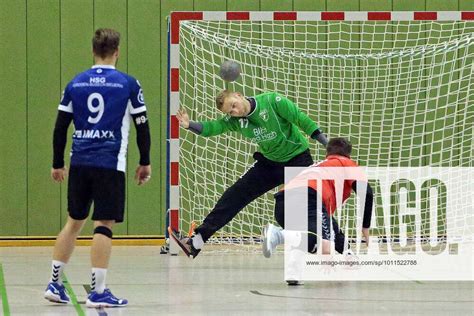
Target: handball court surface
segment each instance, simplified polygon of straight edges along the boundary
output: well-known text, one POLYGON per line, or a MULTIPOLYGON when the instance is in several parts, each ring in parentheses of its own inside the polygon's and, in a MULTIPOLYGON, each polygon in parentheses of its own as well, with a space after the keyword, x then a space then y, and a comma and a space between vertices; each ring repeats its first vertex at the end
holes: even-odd
POLYGON ((90 285, 90 266, 89 247, 78 246, 65 270, 67 284, 71 286, 77 303, 66 305, 51 304, 42 297, 50 275, 52 247, 10 247, 0 248, 0 261, 4 277, 0 290, 2 294, 2 308, 0 314, 23 315, 449 315, 474 315, 473 282, 423 282, 415 281, 393 282, 327 282, 307 281, 301 286, 287 286, 283 278, 283 254, 279 253, 268 260, 257 252, 243 253, 215 251, 205 248, 194 261, 181 254, 177 256, 162 255, 158 246, 115 246, 112 250, 112 256, 107 276, 107 285, 117 297, 128 298, 129 306, 122 308, 88 309, 84 305, 90 285))

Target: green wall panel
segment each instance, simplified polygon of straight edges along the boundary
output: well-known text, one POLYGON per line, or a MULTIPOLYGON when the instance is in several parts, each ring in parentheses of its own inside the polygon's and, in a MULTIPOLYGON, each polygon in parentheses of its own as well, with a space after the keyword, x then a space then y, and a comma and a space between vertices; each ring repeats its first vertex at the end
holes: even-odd
MULTIPOLYGON (((460 99, 465 100, 465 102, 460 103, 458 107, 459 113, 456 120, 461 123, 463 120, 465 125, 459 126, 457 131, 459 134, 457 148, 461 149, 463 154, 459 156, 459 164, 465 167, 474 167, 474 160, 473 162, 474 153, 474 93, 472 93, 472 68, 466 68, 459 74, 464 78, 471 78, 470 80, 461 84, 459 88, 463 91, 460 95, 460 99), (468 85, 471 85, 471 89, 468 89, 468 85), (467 129, 462 127, 467 126, 467 129)), ((470 57, 464 60, 465 65, 474 65, 474 47, 470 46, 469 50, 465 48, 459 52, 459 56, 464 56, 469 53, 470 57)), ((460 3, 460 9, 468 11, 474 11, 474 1, 470 1, 462 0, 460 3)), ((466 34, 466 30, 460 28, 459 33, 466 34)), ((459 61, 458 64, 462 64, 459 61)))
POLYGON ((327 4, 327 11, 355 11, 359 10, 359 1, 347 0, 342 0, 332 1, 328 0, 326 6, 327 4))
MULTIPOLYGON (((373 113, 370 115, 360 115, 360 128, 362 133, 372 132, 369 143, 378 144, 378 146, 369 146, 363 143, 368 141, 363 139, 358 149, 358 156, 362 164, 370 166, 386 165, 389 159, 391 144, 390 140, 392 136, 393 132, 390 124, 372 124, 372 120, 378 122, 382 122, 384 116, 388 118, 393 111, 393 92, 394 80, 374 80, 374 78, 386 78, 390 73, 390 68, 387 69, 386 65, 378 66, 373 60, 366 65, 373 68, 365 72, 358 74, 361 81, 361 95, 362 99, 360 105, 362 113, 373 113), (377 88, 385 87, 382 93, 377 88)), ((393 36, 386 35, 387 31, 393 31, 393 27, 387 26, 387 22, 379 21, 381 22, 363 23, 365 29, 366 27, 368 32, 374 31, 377 35, 372 36, 368 35, 363 35, 361 39, 361 47, 368 50, 372 48, 386 49, 393 47, 393 36)), ((382 1, 360 0, 360 11, 390 11, 392 6, 392 1, 382 1)), ((376 214, 376 218, 383 218, 383 210, 380 200, 380 192, 375 191, 376 197, 374 210, 376 214)), ((382 231, 378 232, 375 231, 370 234, 382 234, 382 231)), ((352 206, 354 201, 351 200, 352 206)), ((363 31, 362 34, 367 33, 363 31)))
MULTIPOLYGON (((0 118, 5 123, 0 130, 0 235, 27 235, 27 152, 26 95, 26 5, 25 1, 0 0, 0 42, 2 46, 0 50, 0 118)), ((45 177, 49 176, 46 168, 45 177)))
MULTIPOLYGON (((117 69, 128 74, 128 49, 127 0, 95 0, 94 5, 94 30, 100 28, 112 28, 118 31, 121 35, 119 53, 120 51, 119 59, 117 63, 117 69)), ((128 207, 129 199, 127 199, 125 203, 125 211, 124 222, 118 225, 114 229, 114 235, 126 235, 128 230, 128 215, 129 217, 128 207)), ((126 190, 127 198, 129 189, 128 184, 126 190)), ((126 163, 130 163, 129 158, 126 163)))
POLYGON ((459 0, 426 0, 426 11, 454 11, 458 10, 458 4, 459 0))
MULTIPOLYGON (((362 90, 361 111, 367 113, 373 112, 372 116, 367 115, 361 116, 360 121, 361 132, 365 134, 372 130, 371 143, 380 145, 377 149, 370 146, 359 146, 358 157, 368 165, 373 166, 382 164, 388 162, 391 145, 390 140, 392 136, 391 126, 388 124, 371 124, 371 120, 381 122, 384 116, 389 117, 388 113, 392 113, 393 107, 390 100, 393 100, 393 88, 394 84, 393 80, 377 81, 373 79, 376 73, 372 70, 360 74, 363 83, 362 90), (383 94, 377 94, 374 92, 376 87, 385 87, 383 94), (388 100, 381 104, 375 100, 388 100)), ((367 28, 367 33, 374 31, 378 34, 373 36, 368 35, 361 37, 361 47, 368 50, 372 48, 389 48, 393 47, 393 36, 386 34, 387 30, 393 32, 393 27, 387 26, 387 22, 379 21, 380 22, 365 23, 363 27, 367 28)), ((392 1, 384 1, 360 0, 360 10, 367 11, 390 11, 392 6, 392 1)), ((378 76, 385 77, 389 75, 389 70, 380 68, 378 76)), ((374 61, 367 66, 374 67, 374 61)))
POLYGON ((117 64, 117 69, 126 73, 128 72, 128 51, 127 28, 127 0, 94 0, 94 30, 100 28, 112 28, 121 33, 120 48, 120 55, 117 64))
MULTIPOLYGON (((456 165, 467 167, 473 167, 474 165, 472 157, 474 156, 474 107, 472 106, 474 103, 474 95, 469 92, 468 85, 473 83, 468 81, 458 84, 454 83, 452 88, 456 88, 463 92, 459 93, 459 98, 467 101, 458 103, 456 119, 456 130, 457 136, 455 139, 454 152, 457 156, 453 163, 456 165), (464 127, 468 125, 468 129, 464 127)), ((465 48, 459 51, 457 57, 465 56, 466 53, 470 53, 471 57, 462 61, 458 60, 457 65, 461 70, 461 65, 472 65, 474 61, 473 55, 474 51, 474 47, 469 50, 465 48)), ((463 1, 459 1, 459 10, 474 11, 474 2, 462 0, 463 1)), ((462 71, 460 70, 457 77, 463 77, 461 78, 472 77, 472 70, 465 69, 462 71)), ((465 29, 459 28, 457 33, 462 34, 466 33, 465 29)))
POLYGON ((163 221, 160 225, 159 229, 164 234, 166 219, 165 217, 166 213, 166 187, 167 183, 166 174, 166 169, 167 165, 166 158, 166 141, 165 141, 167 133, 167 111, 168 69, 168 46, 167 42, 168 34, 167 36, 169 16, 172 11, 193 11, 193 0, 183 0, 178 2, 171 0, 161 0, 161 6, 160 18, 161 20, 161 38, 163 39, 160 46, 161 50, 161 68, 160 72, 161 76, 161 113, 160 118, 161 136, 161 143, 160 154, 162 170, 160 174, 160 189, 159 193, 163 202, 158 212, 162 212, 163 221))
MULTIPOLYGON (((231 176, 229 173, 242 174, 245 172, 246 168, 240 164, 234 163, 235 159, 244 159, 247 161, 252 161, 251 155, 255 148, 251 145, 242 145, 239 141, 240 137, 236 139, 227 140, 227 146, 230 148, 239 148, 239 152, 230 150, 223 166, 222 174, 225 174, 225 179, 227 179, 226 188, 233 184, 230 180, 231 176)), ((250 0, 239 1, 233 0, 227 0, 227 10, 232 11, 254 11, 267 10, 261 5, 260 1, 250 0)), ((245 95, 255 95, 255 88, 261 88, 262 84, 261 80, 255 80, 255 85, 250 84, 242 79, 243 77, 237 81, 243 85, 240 86, 229 84, 227 88, 241 92, 245 95), (241 86, 245 86, 244 90, 241 86)), ((239 35, 239 28, 244 32, 248 32, 252 31, 252 36, 256 42, 260 42, 262 26, 261 25, 252 27, 246 25, 241 27, 230 27, 229 34, 232 35, 239 35)), ((261 76, 260 70, 255 71, 252 73, 251 67, 243 67, 242 72, 245 73, 251 73, 254 75, 245 77, 246 80, 261 76)), ((235 56, 237 61, 246 57, 234 52, 231 54, 235 56)), ((244 61, 248 64, 259 64, 259 60, 247 60, 244 61)), ((224 232, 231 232, 230 227, 228 226, 224 228, 224 232)), ((244 227, 245 231, 250 231, 250 227, 244 227)), ((250 32, 246 34, 249 36, 250 32)), ((252 204, 249 208, 253 207, 252 204)))
POLYGON ((28 235, 54 235, 60 227, 60 185, 51 183, 50 172, 52 160, 52 151, 51 140, 56 114, 56 109, 60 99, 60 55, 59 0, 46 0, 44 1, 28 1, 27 6, 27 29, 28 97, 27 103, 28 131, 28 235))
POLYGON ((259 11, 260 9, 260 1, 258 0, 227 0, 227 10, 230 11, 259 11))
MULTIPOLYGON (((413 79, 416 77, 423 78, 423 62, 419 59, 412 62, 406 59, 401 61, 399 60, 391 66, 392 70, 392 75, 395 80, 395 84, 391 84, 395 89, 395 94, 393 104, 394 113, 392 121, 388 125, 397 132, 392 135, 391 142, 392 148, 400 148, 404 145, 405 151, 391 150, 389 164, 405 167, 410 165, 415 166, 419 166, 423 165, 422 143, 423 125, 413 125, 420 118, 417 111, 422 111, 426 106, 426 96, 420 87, 426 85, 426 82, 413 79), (402 141, 417 133, 410 145, 402 141), (420 94, 414 92, 417 88, 420 88, 420 94), (405 94, 405 89, 411 92, 405 94), (407 160, 408 156, 412 159, 407 160)), ((407 32, 396 36, 399 40, 394 43, 394 50, 403 50, 407 41, 409 42, 418 40, 418 43, 422 45, 426 44, 426 33, 420 32, 426 28, 416 26, 419 24, 411 24, 408 22, 400 22, 400 25, 406 28, 407 32)))
POLYGON ((326 0, 294 0, 293 3, 293 10, 296 11, 326 11, 326 0))
MULTIPOLYGON (((425 64, 428 65, 432 62, 435 62, 437 66, 428 68, 425 72, 428 78, 426 85, 428 91, 427 96, 430 100, 427 104, 427 114, 419 120, 429 121, 429 123, 424 125, 424 144, 423 149, 424 165, 449 166, 459 154, 457 150, 454 136, 457 131, 455 117, 456 107, 451 107, 447 108, 442 104, 455 104, 458 96, 455 94, 448 95, 451 89, 459 89, 458 83, 449 84, 450 81, 456 82, 459 78, 459 74, 454 70, 460 66, 456 64, 457 56, 456 52, 452 52, 442 56, 438 56, 434 58, 425 58, 425 64), (428 87, 442 85, 439 93, 441 97, 437 97, 438 91, 430 90, 428 87), (442 151, 442 148, 451 148, 451 151, 442 151), (449 72, 442 76, 441 71, 449 72)), ((426 11, 454 11, 458 9, 458 0, 426 0, 426 11)), ((450 22, 439 22, 435 28, 437 31, 441 31, 443 25, 449 28, 450 22)), ((437 43, 438 39, 434 37, 427 37, 427 44, 433 44, 437 43)))
MULTIPOLYGON (((62 92, 68 83, 79 73, 84 71, 91 67, 93 63, 91 40, 93 36, 93 0, 80 1, 70 0, 63 0, 60 2, 61 10, 61 31, 60 35, 61 39, 60 59, 61 71, 61 81, 60 88, 62 92)), ((61 187, 61 227, 66 221, 68 216, 67 203, 67 181, 61 187)), ((70 168, 70 152, 72 141, 72 134, 74 130, 72 122, 68 132, 67 144, 64 155, 66 165, 70 168)), ((83 228, 82 235, 92 235, 92 222, 88 221, 83 228)), ((57 113, 56 107, 51 105, 51 113, 57 113)))
POLYGON ((392 7, 394 12, 395 11, 424 11, 425 9, 425 0, 393 0, 392 7))
POLYGON ((326 0, 293 0, 293 10, 296 11, 326 11, 326 0))
POLYGON ((392 9, 392 0, 359 0, 359 10, 364 11, 391 11, 392 9))
POLYGON ((166 110, 165 103, 160 102, 161 94, 160 57, 163 52, 160 48, 162 42, 160 16, 160 0, 128 0, 128 73, 138 79, 143 88, 147 109, 152 138, 151 154, 152 176, 151 180, 144 186, 138 186, 134 179, 135 171, 139 162, 139 154, 136 142, 136 132, 133 122, 129 139, 128 162, 128 197, 128 234, 137 235, 163 234, 164 225, 161 224, 163 220, 162 195, 157 193, 164 189, 160 184, 160 176, 163 170, 160 161, 160 146, 164 137, 160 125, 160 117, 165 114, 161 111, 166 110))
MULTIPOLYGON (((280 83, 284 80, 287 82, 294 82, 294 73, 274 72, 273 67, 279 68, 273 62, 271 58, 262 57, 261 60, 257 60, 256 64, 261 66, 259 67, 262 73, 256 73, 256 77, 269 78, 265 80, 256 81, 257 85, 261 88, 262 92, 276 91, 284 95, 288 95, 291 88, 280 83)), ((270 45, 276 41, 280 42, 280 47, 290 48, 294 48, 294 23, 286 21, 278 21, 274 23, 262 22, 260 29, 256 29, 254 37, 261 38, 261 45, 265 46, 270 45)), ((285 0, 278 1, 264 0, 260 0, 260 11, 293 11, 293 1, 285 0)), ((260 227, 266 224, 262 221, 258 221, 252 225, 244 226, 243 229, 254 234, 260 234, 260 227)), ((258 214, 261 210, 259 205, 255 203, 251 203, 247 208, 247 212, 251 214, 258 214)), ((253 162, 252 155, 254 151, 259 150, 254 146, 247 146, 245 154, 249 159, 249 164, 253 162)), ((244 223, 249 222, 242 213, 238 215, 244 223)), ((289 67, 286 64, 286 58, 278 62, 283 66, 289 67)), ((271 193, 266 193, 266 199, 272 200, 271 193)), ((246 171, 247 167, 243 167, 238 174, 242 174, 246 171)), ((233 162, 229 159, 228 163, 229 165, 233 162)), ((231 173, 233 168, 228 169, 231 173)))
POLYGON ((263 11, 292 11, 293 9, 293 0, 281 0, 277 1, 271 0, 260 0, 260 10, 263 11))
POLYGON ((226 11, 227 9, 227 4, 226 0, 194 0, 194 11, 226 11))
POLYGON ((459 10, 466 11, 474 11, 474 1, 472 0, 458 0, 459 2, 459 10))
MULTIPOLYGON (((245 0, 241 1, 237 0, 227 0, 227 11, 260 11, 261 4, 259 0, 245 0)), ((261 36, 261 26, 255 26, 253 32, 254 32, 253 36, 257 41, 261 36)), ((245 95, 250 95, 255 93, 253 87, 244 88, 241 92, 245 95)), ((246 32, 251 32, 251 26, 243 26, 242 30, 246 32)), ((237 89, 242 90, 241 87, 236 87, 230 83, 226 88, 233 89, 237 89)), ((237 35, 239 31, 230 29, 229 32, 230 35, 237 35)), ((261 81, 256 80, 258 87, 261 87, 261 81)), ((250 69, 243 69, 242 72, 250 71, 250 69)), ((244 85, 245 83, 240 79, 239 81, 244 85)), ((251 63, 248 60, 247 63, 251 63)))
MULTIPOLYGON (((227 4, 226 0, 194 0, 194 11, 227 11, 227 4)), ((198 96, 201 97, 205 95, 215 95, 222 87, 216 89, 211 85, 198 90, 198 96)), ((181 209, 187 208, 188 211, 195 206, 200 207, 204 206, 195 197, 191 197, 186 206, 184 202, 181 209)), ((191 143, 196 143, 199 148, 207 141, 202 137, 191 135, 191 143)), ((200 110, 196 101, 191 104, 185 104, 191 107, 190 116, 191 114, 193 118, 200 110)), ((187 74, 185 80, 189 83, 195 85, 194 76, 187 74)), ((222 170, 217 171, 224 173, 229 169, 225 168, 228 159, 222 166, 222 170)), ((221 152, 225 151, 224 145, 223 147, 217 146, 215 153, 216 152, 221 152)), ((191 178, 190 181, 194 183, 192 185, 200 181, 195 178, 191 178)), ((228 29, 227 25, 222 25, 222 30, 228 29)), ((212 194, 213 188, 208 188, 208 193, 212 194)), ((190 218, 182 218, 187 222, 191 222, 190 218)), ((208 169, 206 163, 200 167, 208 169)), ((200 224, 203 218, 199 218, 197 224, 200 224)), ((223 180, 215 182, 221 184, 223 184, 223 180)), ((226 50, 226 56, 229 56, 228 50, 226 50)), ((183 227, 187 231, 190 227, 183 227)), ((211 59, 212 57, 203 56, 211 59)), ((209 206, 209 212, 212 206, 209 206)), ((219 59, 216 63, 220 63, 219 59)), ((203 104, 201 108, 204 108, 203 104)), ((182 212, 183 215, 186 212, 182 212)))
MULTIPOLYGON (((329 137, 346 137, 354 144, 353 153, 357 157, 358 144, 357 143, 358 139, 350 136, 359 132, 360 123, 360 115, 359 100, 357 95, 347 94, 340 94, 340 89, 345 89, 345 91, 356 90, 360 90, 358 83, 359 73, 355 69, 357 61, 353 60, 336 59, 333 65, 329 64, 327 68, 329 86, 328 87, 328 96, 329 116, 327 122, 329 137), (347 124, 341 124, 339 128, 335 128, 331 123, 341 121, 347 124)), ((359 26, 345 23, 334 22, 328 21, 328 54, 343 54, 350 53, 353 48, 356 52, 360 46, 359 26)), ((357 11, 359 8, 359 1, 342 0, 344 1, 327 1, 327 11, 357 11)))
MULTIPOLYGON (((313 106, 322 110, 317 113, 315 117, 311 117, 320 127, 327 134, 329 130, 328 114, 326 115, 328 95, 327 94, 327 81, 324 81, 321 87, 303 85, 297 88, 302 92, 306 94, 308 98, 308 102, 313 106)), ((306 22, 309 27, 317 27, 319 32, 315 37, 305 41, 306 37, 306 26, 300 26, 297 24, 295 28, 296 48, 318 49, 321 52, 327 52, 327 36, 328 28, 326 23, 316 22, 306 22)), ((293 7, 293 11, 326 11, 326 0, 315 1, 301 0, 294 0, 293 7)), ((317 71, 310 71, 309 73, 304 69, 314 69, 314 65, 315 61, 307 61, 308 65, 305 68, 304 61, 300 61, 303 65, 300 66, 302 76, 309 76, 309 82, 314 82, 317 77, 328 77, 327 69, 319 66, 317 71)), ((324 158, 325 153, 324 149, 318 142, 310 141, 310 148, 314 159, 317 160, 324 158)), ((303 81, 301 78, 299 82, 303 81)))

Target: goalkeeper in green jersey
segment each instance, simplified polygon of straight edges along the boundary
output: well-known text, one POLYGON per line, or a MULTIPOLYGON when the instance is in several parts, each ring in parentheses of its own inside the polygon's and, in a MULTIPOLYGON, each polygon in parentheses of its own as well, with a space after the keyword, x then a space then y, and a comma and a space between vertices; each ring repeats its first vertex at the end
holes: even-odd
POLYGON ((196 257, 205 243, 212 235, 235 217, 237 213, 252 201, 270 190, 284 183, 284 167, 289 166, 309 166, 314 163, 309 150, 308 140, 300 130, 326 147, 328 141, 317 125, 291 101, 278 93, 272 92, 262 94, 252 97, 244 97, 241 93, 224 90, 216 97, 217 108, 226 115, 220 119, 211 121, 197 122, 190 121, 189 117, 184 109, 180 109, 177 114, 180 126, 204 137, 209 137, 232 131, 238 132, 244 136, 250 138, 258 144, 260 152, 256 152, 253 156, 256 161, 249 170, 224 192, 212 211, 208 214, 201 225, 195 229, 195 234, 189 238, 180 238, 178 233, 168 228, 170 235, 178 244, 188 256, 196 257))

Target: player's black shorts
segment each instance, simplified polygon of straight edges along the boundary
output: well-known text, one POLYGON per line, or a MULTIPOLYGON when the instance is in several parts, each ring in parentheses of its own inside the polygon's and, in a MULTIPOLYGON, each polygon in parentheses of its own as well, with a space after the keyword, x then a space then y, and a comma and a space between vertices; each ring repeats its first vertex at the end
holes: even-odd
POLYGON ((125 199, 125 173, 117 170, 84 166, 71 166, 69 171, 68 190, 68 210, 69 214, 73 219, 82 220, 88 217, 92 202, 94 202, 94 211, 92 216, 92 220, 114 220, 117 222, 123 222, 125 199))

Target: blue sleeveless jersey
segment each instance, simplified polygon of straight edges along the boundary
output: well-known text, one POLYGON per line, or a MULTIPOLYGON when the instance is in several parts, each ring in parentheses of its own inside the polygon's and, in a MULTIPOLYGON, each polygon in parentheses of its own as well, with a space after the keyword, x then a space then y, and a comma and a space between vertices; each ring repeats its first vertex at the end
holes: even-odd
POLYGON ((116 70, 114 66, 102 65, 95 65, 90 69, 78 75, 67 85, 58 109, 73 114, 74 130, 71 154, 71 165, 88 166, 119 170, 125 172, 126 166, 126 156, 131 117, 132 114, 136 114, 146 111, 142 90, 138 81, 134 78, 116 70))

